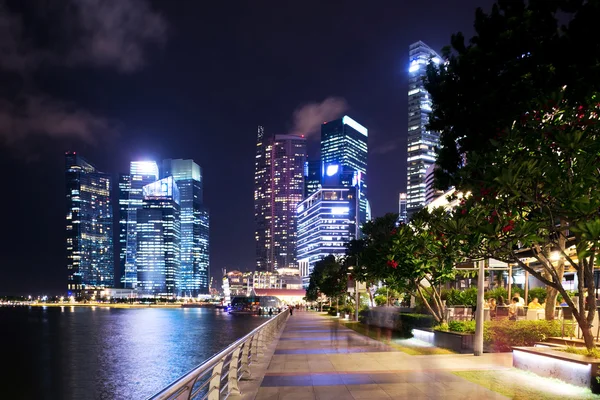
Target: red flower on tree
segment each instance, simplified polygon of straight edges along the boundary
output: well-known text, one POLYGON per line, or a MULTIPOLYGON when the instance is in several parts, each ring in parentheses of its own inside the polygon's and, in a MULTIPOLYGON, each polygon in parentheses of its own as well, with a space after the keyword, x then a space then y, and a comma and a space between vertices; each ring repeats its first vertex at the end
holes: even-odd
POLYGON ((510 220, 508 224, 502 228, 502 232, 506 233, 512 231, 514 228, 514 220, 510 220))
POLYGON ((387 263, 388 266, 393 268, 397 268, 398 264, 396 261, 392 260, 388 260, 387 263))

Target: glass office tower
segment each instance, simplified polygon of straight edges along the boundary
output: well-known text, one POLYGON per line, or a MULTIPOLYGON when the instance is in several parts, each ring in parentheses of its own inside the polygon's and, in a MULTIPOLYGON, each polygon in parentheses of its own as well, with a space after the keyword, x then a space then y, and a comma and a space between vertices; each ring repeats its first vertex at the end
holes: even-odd
POLYGON ((317 191, 321 186, 321 164, 320 160, 314 160, 305 162, 304 172, 304 176, 305 188, 304 198, 308 197, 317 191))
POLYGON ((124 288, 128 288, 135 289, 137 284, 136 256, 137 248, 137 232, 136 228, 137 224, 137 211, 143 206, 143 187, 159 179, 159 173, 157 163, 153 161, 134 161, 130 163, 130 173, 127 175, 121 175, 119 181, 119 203, 120 217, 119 215, 120 231, 119 235, 121 247, 120 252, 120 258, 122 265, 122 273, 121 282, 124 288), (121 238, 125 238, 124 246, 121 238))
POLYGON ((263 127, 259 127, 257 141, 255 168, 255 189, 254 194, 256 257, 256 266, 258 271, 268 271, 273 272, 279 268, 296 267, 296 206, 303 199, 304 191, 304 166, 306 158, 306 140, 303 136, 289 135, 276 135, 272 137, 265 136, 263 127))
POLYGON ((209 293, 210 272, 209 265, 209 215, 208 210, 203 203, 203 182, 202 171, 199 165, 192 160, 174 159, 168 159, 163 161, 161 174, 163 178, 172 176, 179 190, 180 197, 181 245, 180 267, 177 282, 178 294, 184 296, 193 296, 209 293))
POLYGON ((432 108, 431 98, 425 89, 423 80, 426 75, 426 68, 430 60, 439 64, 442 59, 437 53, 424 43, 420 41, 411 45, 409 49, 409 57, 410 61, 409 70, 408 105, 408 142, 407 147, 408 151, 407 190, 407 212, 409 218, 415 212, 424 207, 426 200, 426 186, 425 179, 427 169, 436 162, 436 149, 439 145, 439 133, 430 131, 426 128, 432 108))
POLYGON ((167 177, 143 187, 143 207, 137 210, 136 266, 137 276, 137 290, 140 296, 167 297, 175 297, 177 293, 177 283, 180 266, 180 199, 178 187, 173 177, 167 177))
POLYGON ((114 287, 113 232, 113 219, 111 197, 111 179, 110 175, 97 171, 95 167, 74 152, 67 152, 65 156, 66 198, 67 211, 66 216, 66 239, 68 279, 67 286, 69 295, 80 296, 84 290, 89 289, 114 287))
POLYGON ((358 188, 359 214, 359 225, 364 224, 370 217, 370 207, 367 198, 367 186, 366 182, 368 147, 368 129, 348 116, 339 119, 321 124, 321 145, 322 179, 337 174, 337 170, 331 174, 332 169, 337 165, 339 170, 343 172, 344 186, 354 186, 358 188))
POLYGON ((354 239, 359 237, 359 227, 357 218, 358 202, 356 187, 340 187, 336 188, 321 188, 299 204, 297 208, 298 222, 298 232, 297 255, 300 272, 304 287, 308 286, 310 275, 316 262, 329 255, 343 256, 346 252, 345 244, 354 239))

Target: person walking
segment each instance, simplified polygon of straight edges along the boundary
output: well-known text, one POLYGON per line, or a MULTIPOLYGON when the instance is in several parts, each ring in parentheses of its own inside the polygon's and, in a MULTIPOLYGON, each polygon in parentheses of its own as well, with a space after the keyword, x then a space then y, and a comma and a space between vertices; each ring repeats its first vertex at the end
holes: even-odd
POLYGON ((294 315, 293 314, 293 307, 289 307, 290 312, 290 316, 294 315))

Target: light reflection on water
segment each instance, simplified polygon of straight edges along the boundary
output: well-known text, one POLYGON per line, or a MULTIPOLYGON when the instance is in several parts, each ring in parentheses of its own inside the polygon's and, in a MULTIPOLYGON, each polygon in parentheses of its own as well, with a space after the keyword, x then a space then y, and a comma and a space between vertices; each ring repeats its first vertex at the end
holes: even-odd
POLYGON ((0 360, 8 360, 9 372, 0 374, 1 395, 16 399, 44 398, 52 399, 145 399, 265 321, 264 318, 252 316, 233 316, 213 309, 112 309, 103 307, 91 308, 70 307, 68 311, 62 307, 34 308, 0 308, 0 360))

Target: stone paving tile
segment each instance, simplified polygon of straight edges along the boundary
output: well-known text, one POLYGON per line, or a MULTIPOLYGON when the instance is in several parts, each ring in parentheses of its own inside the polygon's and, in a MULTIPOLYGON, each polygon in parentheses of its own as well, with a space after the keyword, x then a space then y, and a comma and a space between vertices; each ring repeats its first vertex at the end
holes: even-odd
POLYGON ((317 386, 313 388, 318 400, 354 400, 354 398, 346 387, 347 386, 317 386))
POLYGON ((335 320, 327 319, 311 313, 299 312, 289 319, 269 364, 256 399, 263 400, 287 399, 292 400, 314 399, 320 400, 391 399, 504 399, 504 397, 454 375, 448 371, 459 369, 500 369, 511 366, 511 358, 504 355, 486 355, 476 358, 466 355, 411 356, 339 325, 335 320))

